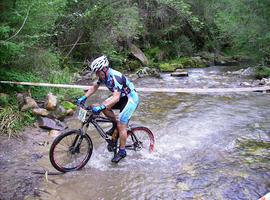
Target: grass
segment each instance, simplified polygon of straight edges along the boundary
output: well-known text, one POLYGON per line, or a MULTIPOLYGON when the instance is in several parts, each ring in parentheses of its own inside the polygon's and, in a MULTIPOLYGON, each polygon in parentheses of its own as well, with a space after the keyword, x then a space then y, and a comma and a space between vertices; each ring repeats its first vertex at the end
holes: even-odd
POLYGON ((20 112, 17 105, 11 105, 4 107, 0 107, 0 130, 1 130, 0 134, 3 135, 11 137, 18 136, 19 131, 24 127, 31 124, 35 121, 35 117, 29 112, 20 112))

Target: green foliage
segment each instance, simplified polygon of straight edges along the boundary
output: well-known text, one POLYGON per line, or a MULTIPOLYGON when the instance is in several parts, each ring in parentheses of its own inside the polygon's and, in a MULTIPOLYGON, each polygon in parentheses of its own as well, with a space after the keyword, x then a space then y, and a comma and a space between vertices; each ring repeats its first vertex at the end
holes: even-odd
POLYGON ((35 119, 35 117, 29 112, 20 112, 18 108, 17 104, 13 104, 8 106, 2 107, 0 105, 0 123, 1 135, 8 135, 9 137, 16 136, 20 130, 24 127, 33 123, 35 119))
POLYGON ((24 48, 21 44, 17 44, 13 42, 5 41, 0 41, 0 65, 7 64, 11 62, 11 60, 15 59, 18 55, 22 54, 24 48))
POLYGON ((9 103, 9 99, 10 101, 9 96, 9 95, 2 93, 0 93, 0 106, 4 107, 8 105, 9 103))
POLYGON ((255 73, 256 78, 260 79, 265 78, 266 78, 270 77, 270 68, 265 66, 259 66, 261 67, 257 67, 255 73))
POLYGON ((77 106, 72 103, 68 101, 62 101, 61 104, 65 109, 66 110, 72 109, 73 110, 77 108, 77 106))
POLYGON ((128 70, 133 72, 137 70, 142 67, 141 63, 137 60, 131 60, 126 63, 126 64, 128 68, 128 70))

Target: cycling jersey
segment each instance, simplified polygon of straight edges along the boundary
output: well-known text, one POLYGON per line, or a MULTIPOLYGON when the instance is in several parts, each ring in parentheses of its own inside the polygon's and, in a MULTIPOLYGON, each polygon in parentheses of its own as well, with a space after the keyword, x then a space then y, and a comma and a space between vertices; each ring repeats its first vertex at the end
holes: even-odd
POLYGON ((105 80, 102 81, 100 78, 97 83, 98 84, 105 84, 108 89, 113 92, 118 91, 116 92, 121 92, 120 99, 118 103, 114 106, 111 108, 116 109, 120 109, 119 119, 121 123, 125 124, 129 124, 128 123, 133 113, 136 109, 139 103, 139 97, 134 87, 133 83, 129 81, 126 77, 119 72, 110 68, 107 70, 109 70, 108 75, 105 80))
POLYGON ((107 70, 109 70, 108 77, 104 80, 103 81, 99 79, 97 83, 98 84, 105 84, 108 89, 113 92, 117 91, 120 92, 121 92, 121 97, 126 96, 131 92, 135 91, 134 90, 134 86, 133 83, 129 81, 126 77, 119 72, 110 68, 107 70))

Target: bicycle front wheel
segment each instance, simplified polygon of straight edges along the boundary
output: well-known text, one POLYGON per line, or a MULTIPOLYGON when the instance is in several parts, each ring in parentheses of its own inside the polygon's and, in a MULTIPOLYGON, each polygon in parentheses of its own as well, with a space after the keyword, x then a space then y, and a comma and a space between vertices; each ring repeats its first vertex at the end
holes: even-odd
POLYGON ((80 130, 73 130, 68 132, 67 132, 60 135, 55 139, 51 146, 49 154, 50 161, 52 165, 53 165, 55 169, 61 172, 69 172, 74 170, 78 170, 84 167, 90 158, 92 154, 93 147, 91 139, 87 134, 83 135, 81 134, 80 130))
POLYGON ((144 150, 151 152, 154 150, 154 144, 155 142, 153 133, 148 128, 141 126, 137 127, 135 127, 128 131, 128 135, 126 143, 126 149, 131 150, 137 151, 144 150))

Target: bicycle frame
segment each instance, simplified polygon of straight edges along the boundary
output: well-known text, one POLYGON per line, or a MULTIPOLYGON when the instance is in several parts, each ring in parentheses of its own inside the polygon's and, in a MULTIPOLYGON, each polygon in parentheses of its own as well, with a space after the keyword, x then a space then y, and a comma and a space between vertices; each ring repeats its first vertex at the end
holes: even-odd
POLYGON ((88 128, 90 123, 94 126, 102 138, 106 140, 107 143, 111 143, 111 138, 109 136, 98 123, 111 123, 112 125, 112 126, 109 131, 106 132, 112 133, 116 128, 116 122, 114 122, 108 118, 93 114, 94 113, 90 113, 90 115, 85 122, 82 123, 82 127, 81 129, 83 133, 84 131, 86 135, 87 134, 86 132, 88 128))

